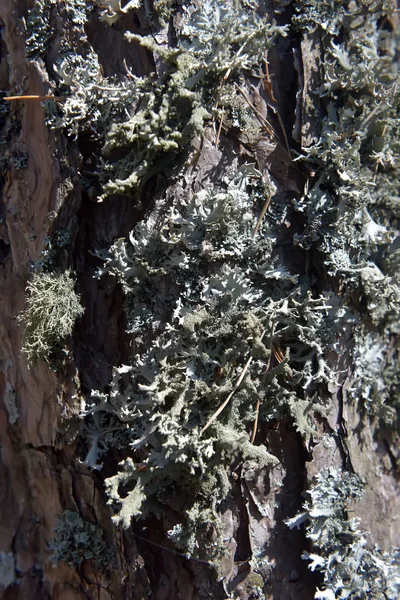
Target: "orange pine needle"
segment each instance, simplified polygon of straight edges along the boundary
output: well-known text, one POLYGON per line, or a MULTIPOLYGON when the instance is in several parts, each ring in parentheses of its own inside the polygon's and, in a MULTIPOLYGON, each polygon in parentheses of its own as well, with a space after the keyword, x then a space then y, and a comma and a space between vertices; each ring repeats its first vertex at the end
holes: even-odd
POLYGON ((48 100, 52 100, 59 101, 65 99, 61 97, 41 95, 22 95, 20 96, 13 96, 5 97, 2 99, 7 101, 22 100, 41 100, 39 101, 48 100))
POLYGON ((277 348, 273 348, 273 353, 278 363, 282 363, 285 358, 285 356, 281 348, 278 346, 277 348))

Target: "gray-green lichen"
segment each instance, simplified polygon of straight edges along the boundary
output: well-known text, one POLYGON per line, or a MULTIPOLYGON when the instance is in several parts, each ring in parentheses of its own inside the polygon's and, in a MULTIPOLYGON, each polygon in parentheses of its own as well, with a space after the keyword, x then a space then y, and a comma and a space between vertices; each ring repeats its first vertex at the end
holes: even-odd
POLYGON ((153 4, 154 11, 157 18, 162 26, 166 26, 170 18, 172 17, 173 11, 174 0, 153 0, 152 4, 153 4))
POLYGON ((141 0, 128 0, 128 2, 121 3, 121 0, 96 0, 96 5, 100 7, 100 20, 107 22, 108 25, 112 25, 113 23, 117 22, 122 15, 127 14, 130 10, 135 9, 139 9, 141 5, 141 0))
POLYGON ((18 407, 16 401, 16 393, 14 388, 11 383, 7 382, 5 388, 3 397, 3 401, 7 411, 8 415, 8 420, 10 424, 14 424, 17 422, 19 415, 18 407))
POLYGON ((229 75, 236 76, 244 70, 250 70, 257 65, 278 35, 285 35, 285 28, 277 26, 259 18, 254 11, 244 9, 239 2, 228 2, 222 6, 213 0, 208 0, 195 7, 183 8, 181 25, 177 31, 177 48, 170 48, 156 42, 152 36, 144 37, 128 33, 128 39, 136 41, 159 56, 160 62, 157 69, 157 78, 136 79, 137 86, 136 93, 137 103, 129 120, 114 124, 107 136, 104 148, 106 175, 111 180, 105 183, 102 199, 112 194, 131 194, 145 178, 165 167, 171 169, 171 160, 176 161, 182 151, 190 145, 190 141, 203 133, 205 121, 211 118, 224 77, 229 75), (117 149, 122 156, 115 161, 111 158, 117 149))
POLYGON ((60 15, 65 12, 68 20, 76 27, 81 27, 87 22, 88 16, 93 9, 93 2, 85 0, 67 0, 62 4, 55 0, 34 0, 27 12, 27 16, 25 21, 26 27, 26 52, 28 57, 36 59, 44 59, 49 49, 49 45, 55 42, 60 43, 62 52, 71 47, 65 39, 56 40, 57 36, 56 31, 56 22, 60 15))
POLYGON ((101 74, 101 68, 96 53, 90 48, 83 56, 70 50, 63 52, 59 57, 54 67, 57 74, 58 82, 66 96, 65 100, 56 112, 52 100, 45 103, 47 122, 51 127, 65 129, 69 135, 75 136, 80 132, 90 134, 93 141, 103 141, 111 125, 126 117, 126 112, 134 102, 136 87, 131 80, 122 84, 114 80, 104 78, 101 74))
MULTIPOLYGON (((396 395, 391 393, 383 374, 393 359, 393 353, 388 352, 389 336, 398 336, 398 316, 400 309, 400 284, 396 250, 399 237, 399 224, 396 203, 399 172, 399 134, 398 39, 389 20, 384 22, 393 9, 393 2, 309 2, 297 1, 294 22, 297 29, 307 35, 319 36, 324 52, 323 81, 319 90, 320 105, 311 116, 321 122, 321 133, 317 143, 306 149, 308 161, 312 161, 316 178, 307 194, 297 204, 297 209, 307 217, 307 224, 303 232, 295 235, 294 242, 304 248, 321 251, 328 275, 338 282, 344 305, 351 307, 358 322, 352 328, 359 343, 355 343, 353 358, 357 373, 354 378, 352 393, 369 412, 381 413, 386 401, 398 407, 396 395), (373 353, 372 347, 378 352, 380 364, 375 370, 373 353), (375 374, 374 387, 370 383, 372 370, 375 374), (380 391, 371 395, 374 388, 380 391)), ((386 422, 396 423, 395 410, 385 410, 386 422)))
MULTIPOLYGON (((336 340, 339 334, 335 326, 336 299, 334 295, 314 299, 297 284, 297 278, 276 263, 272 256, 272 232, 263 224, 259 235, 254 237, 258 208, 248 189, 257 186, 260 175, 253 165, 244 165, 226 179, 224 186, 198 192, 174 201, 159 228, 151 218, 137 225, 128 242, 117 240, 102 271, 114 274, 121 282, 125 291, 128 326, 138 340, 150 333, 154 340, 148 349, 136 355, 131 366, 115 368, 110 394, 95 392, 83 415, 99 420, 86 463, 97 467, 96 451, 103 427, 105 435, 114 429, 129 435, 133 456, 121 463, 121 472, 107 480, 106 485, 117 514, 116 519, 129 526, 131 517, 154 511, 178 488, 189 489, 194 486, 206 497, 204 506, 218 506, 229 491, 230 483, 210 487, 209 472, 217 473, 220 481, 229 482, 229 468, 235 454, 261 465, 274 464, 276 460, 264 445, 252 445, 249 441, 257 401, 261 400, 260 417, 264 422, 291 413, 299 430, 308 438, 315 433, 305 407, 315 401, 316 390, 334 377, 324 359, 323 346, 336 340), (232 399, 215 423, 203 433, 202 428, 218 407, 232 393, 232 399), (273 346, 286 348, 286 358, 279 364, 271 365, 273 346), (122 498, 120 488, 135 486, 122 498), (235 384, 243 371, 245 376, 236 390, 235 384)), ((324 410, 324 399, 318 395, 319 410, 324 410)), ((173 537, 181 530, 176 526, 173 537)))
POLYGON ((49 360, 52 355, 72 332, 76 320, 83 314, 84 310, 80 303, 79 297, 74 290, 75 282, 69 271, 62 273, 49 273, 41 272, 33 274, 31 281, 27 284, 27 306, 19 317, 19 321, 23 325, 24 337, 22 349, 30 366, 34 365, 39 360, 49 360))
POLYGON ((54 530, 55 534, 54 538, 50 544, 51 558, 54 564, 62 560, 77 568, 85 560, 89 560, 93 559, 96 563, 105 567, 109 566, 112 560, 112 553, 104 539, 103 532, 100 527, 82 519, 77 512, 65 510, 58 519, 54 530))
POLYGON ((50 22, 51 11, 57 4, 57 0, 35 0, 28 14, 26 21, 27 34, 26 47, 27 55, 35 57, 42 55, 48 41, 52 33, 50 22))
POLYGON ((56 103, 50 99, 43 102, 47 123, 50 127, 63 130, 74 139, 79 132, 84 133, 97 143, 103 143, 111 124, 126 119, 129 108, 133 104, 137 86, 129 79, 123 82, 115 78, 105 78, 96 53, 88 42, 84 26, 91 18, 98 4, 99 16, 107 21, 107 15, 113 20, 114 15, 122 14, 132 8, 132 2, 122 8, 119 2, 99 2, 95 4, 84 0, 71 0, 60 5, 53 0, 40 0, 28 11, 26 46, 29 54, 45 59, 51 43, 58 37, 59 45, 52 68, 55 78, 53 85, 57 85, 62 102, 56 103), (67 21, 73 24, 70 34, 76 42, 67 41, 55 28, 56 19, 52 13, 56 10, 66 11, 67 21))
POLYGON ((328 468, 320 473, 314 486, 308 491, 309 499, 304 505, 304 511, 286 522, 290 528, 299 527, 302 523, 306 523, 307 536, 312 542, 312 553, 304 553, 303 558, 310 561, 309 569, 321 571, 324 577, 324 590, 317 590, 314 598, 328 600, 351 598, 355 600, 365 600, 373 598, 377 600, 396 600, 400 593, 400 572, 399 551, 394 549, 389 553, 382 552, 377 548, 371 550, 368 546, 368 533, 360 530, 361 523, 356 519, 349 518, 348 513, 351 503, 360 500, 363 492, 363 485, 359 478, 353 474, 328 468))
MULTIPOLYGON (((227 2, 222 6, 213 0, 208 0, 198 6, 184 6, 175 49, 155 42, 152 36, 144 37, 129 33, 126 37, 139 43, 160 57, 156 75, 145 78, 131 76, 122 83, 103 77, 96 53, 87 45, 83 54, 64 46, 59 54, 54 69, 65 101, 56 108, 51 101, 46 103, 47 123, 53 127, 66 129, 70 135, 77 135, 78 131, 86 131, 103 146, 102 182, 103 190, 100 201, 114 194, 135 196, 135 189, 152 174, 166 168, 170 169, 184 149, 189 149, 192 138, 202 134, 205 122, 211 118, 216 106, 218 94, 225 77, 236 77, 245 70, 255 69, 278 35, 286 35, 286 29, 259 17, 254 10, 242 6, 240 2, 227 2)), ((100 17, 111 23, 123 12, 136 7, 137 3, 129 3, 122 8, 118 2, 100 2, 100 17)), ((37 27, 36 21, 28 22, 28 34, 41 36, 46 27, 37 27)), ((39 12, 40 19, 46 19, 46 11, 39 12)), ((81 25, 81 39, 87 36, 81 25)), ((154 9, 161 11, 160 3, 154 9)), ((45 8, 49 11, 49 4, 45 2, 45 8)), ((74 2, 69 9, 76 8, 74 2)))
POLYGON ((34 262, 33 266, 33 270, 37 272, 43 271, 47 273, 54 272, 56 269, 57 261, 63 249, 67 247, 71 240, 71 232, 66 228, 55 231, 53 235, 44 239, 44 247, 40 255, 39 259, 34 262))
POLYGON ((184 523, 177 523, 168 533, 169 539, 181 550, 188 556, 199 555, 199 539, 203 540, 201 554, 209 559, 217 559, 224 553, 224 545, 220 543, 223 537, 223 533, 219 519, 217 514, 213 507, 204 502, 195 502, 191 508, 186 511, 185 516, 184 523))

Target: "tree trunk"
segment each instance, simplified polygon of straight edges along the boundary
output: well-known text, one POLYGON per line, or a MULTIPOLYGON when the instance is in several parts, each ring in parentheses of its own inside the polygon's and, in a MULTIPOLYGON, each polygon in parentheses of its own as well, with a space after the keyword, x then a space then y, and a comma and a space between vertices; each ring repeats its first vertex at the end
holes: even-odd
POLYGON ((0 588, 4 599, 262 598, 281 599, 398 597, 400 576, 394 548, 400 546, 398 338, 399 286, 398 110, 400 94, 397 84, 398 41, 396 8, 390 1, 199 1, 85 2, 81 0, 1 1, 0 87, 5 97, 20 96, 19 100, 0 99, 1 392, 1 507, 0 588))

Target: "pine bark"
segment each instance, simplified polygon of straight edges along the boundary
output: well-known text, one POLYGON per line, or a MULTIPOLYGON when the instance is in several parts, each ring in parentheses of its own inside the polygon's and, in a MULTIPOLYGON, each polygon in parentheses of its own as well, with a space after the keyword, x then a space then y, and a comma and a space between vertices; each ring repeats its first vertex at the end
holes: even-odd
MULTIPOLYGON (((40 101, 0 102, 0 125, 8 159, 0 164, 0 251, 1 265, 0 304, 0 386, 2 398, 15 398, 19 418, 11 418, 5 402, 0 403, 1 469, 1 511, 0 548, 4 569, 1 591, 3 599, 37 600, 120 599, 225 598, 228 591, 247 600, 258 583, 249 566, 254 536, 263 542, 271 568, 264 589, 266 598, 311 599, 321 581, 318 575, 310 572, 300 554, 310 546, 303 531, 291 531, 283 522, 301 509, 304 491, 322 469, 332 466, 356 473, 366 482, 363 499, 354 506, 354 516, 361 517, 363 527, 370 532, 369 542, 385 549, 400 545, 398 477, 398 435, 359 411, 348 393, 355 368, 344 346, 339 363, 330 365, 342 374, 337 385, 329 388, 332 407, 328 417, 314 415, 315 434, 334 433, 334 443, 328 447, 320 440, 306 447, 289 415, 271 427, 262 424, 259 434, 280 464, 270 472, 249 473, 239 468, 232 506, 233 523, 226 523, 227 535, 232 535, 236 548, 217 573, 209 566, 178 554, 167 540, 168 520, 149 518, 126 529, 113 524, 103 484, 123 455, 116 450, 105 462, 105 472, 90 471, 79 459, 85 456, 85 440, 81 437, 80 396, 108 386, 114 365, 125 364, 132 352, 132 340, 125 331, 124 293, 113 277, 94 278, 100 260, 91 254, 91 249, 109 247, 117 238, 126 237, 140 219, 146 219, 156 200, 167 193, 172 184, 162 173, 153 175, 141 191, 141 206, 124 197, 114 196, 99 204, 82 187, 81 173, 100 150, 90 140, 70 138, 47 127, 40 101), (17 318, 25 306, 25 291, 32 264, 39 259, 47 238, 59 229, 70 231, 70 241, 57 258, 59 269, 72 268, 76 273, 85 314, 73 332, 63 369, 56 372, 44 361, 29 369, 21 349, 23 332, 17 318), (77 512, 83 520, 99 526, 115 558, 114 569, 104 569, 91 560, 85 560, 76 568, 63 561, 53 565, 49 549, 58 517, 66 510, 77 512), (25 155, 27 168, 17 168, 11 157, 25 155), (264 506, 266 516, 261 519, 258 503, 264 506)), ((197 182, 200 187, 205 173, 214 170, 214 183, 221 175, 221 164, 240 152, 277 180, 282 203, 301 193, 310 174, 303 166, 300 172, 287 156, 284 134, 291 145, 309 147, 321 134, 321 122, 308 117, 308 105, 320 102, 313 92, 318 87, 321 76, 321 41, 310 34, 302 39, 293 35, 281 41, 269 54, 269 74, 276 103, 272 121, 281 143, 268 147, 268 136, 256 147, 231 139, 215 147, 215 131, 208 126, 201 142, 197 162, 197 182)), ((0 88, 3 95, 26 94, 46 95, 54 73, 51 66, 58 51, 58 36, 74 40, 74 27, 61 1, 53 13, 56 37, 50 42, 46 61, 26 57, 23 19, 30 3, 1 0, 0 88)), ((96 17, 85 25, 88 41, 99 57, 105 75, 148 74, 155 68, 152 53, 124 39, 125 31, 151 34, 141 11, 130 11, 109 28, 96 17)), ((320 255, 293 247, 293 232, 304 226, 294 214, 280 243, 284 264, 302 274, 313 270, 322 288, 330 284, 320 255)), ((265 2, 266 19, 273 10, 273 2, 265 2)), ((282 25, 290 13, 281 13, 282 25)))

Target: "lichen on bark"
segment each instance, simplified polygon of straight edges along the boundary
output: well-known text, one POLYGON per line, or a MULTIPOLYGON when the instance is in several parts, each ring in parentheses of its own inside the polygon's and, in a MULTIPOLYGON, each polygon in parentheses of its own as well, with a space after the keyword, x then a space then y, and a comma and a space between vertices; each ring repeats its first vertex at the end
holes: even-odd
MULTIPOLYGON (((56 225, 31 261, 37 270, 50 256, 54 272, 76 272, 85 312, 81 327, 74 328, 70 354, 59 370, 58 407, 66 397, 54 446, 65 491, 66 468, 97 484, 94 503, 72 490, 67 501, 77 524, 96 539, 99 512, 108 544, 118 549, 116 576, 130 579, 127 593, 139 598, 144 588, 132 592, 133 570, 141 564, 134 552, 135 534, 151 578, 150 554, 159 553, 162 574, 152 581, 155 597, 162 597, 165 581, 194 597, 337 598, 376 591, 370 580, 379 575, 390 594, 397 593, 398 578, 388 546, 400 544, 395 522, 398 412, 398 319, 400 295, 398 276, 398 55, 397 16, 390 1, 270 1, 96 2, 39 0, 25 14, 28 61, 41 74, 46 95, 56 97, 43 103, 50 145, 61 184, 55 204, 56 225), (302 492, 308 489, 310 499, 303 512, 306 529, 288 530, 283 521, 298 523, 302 492), (353 493, 360 530, 348 519, 346 502, 353 493), (62 256, 53 254, 54 244, 66 233, 62 256), (313 574, 303 570, 301 553, 312 561, 313 574), (66 394, 72 371, 78 384, 66 394), (378 506, 384 518, 374 519, 378 506), (386 545, 381 554, 373 544, 386 545)), ((93 567, 105 588, 122 593, 110 572, 95 564, 86 548, 68 559, 80 582, 91 580, 93 567)), ((2 172, 28 171, 35 156, 20 152, 2 157, 2 172)), ((10 383, 7 389, 9 426, 17 430, 24 417, 10 383)), ((19 578, 8 545, 0 557, 8 586, 19 578)), ((31 329, 37 343, 45 344, 44 319, 31 329)), ((11 362, 4 361, 1 374, 14 372, 11 362)), ((46 295, 55 313, 63 304, 46 295)), ((9 108, 1 112, 12 132, 9 108)), ((52 579, 47 562, 42 582, 52 579)), ((6 222, 13 229, 11 209, 6 222)))

